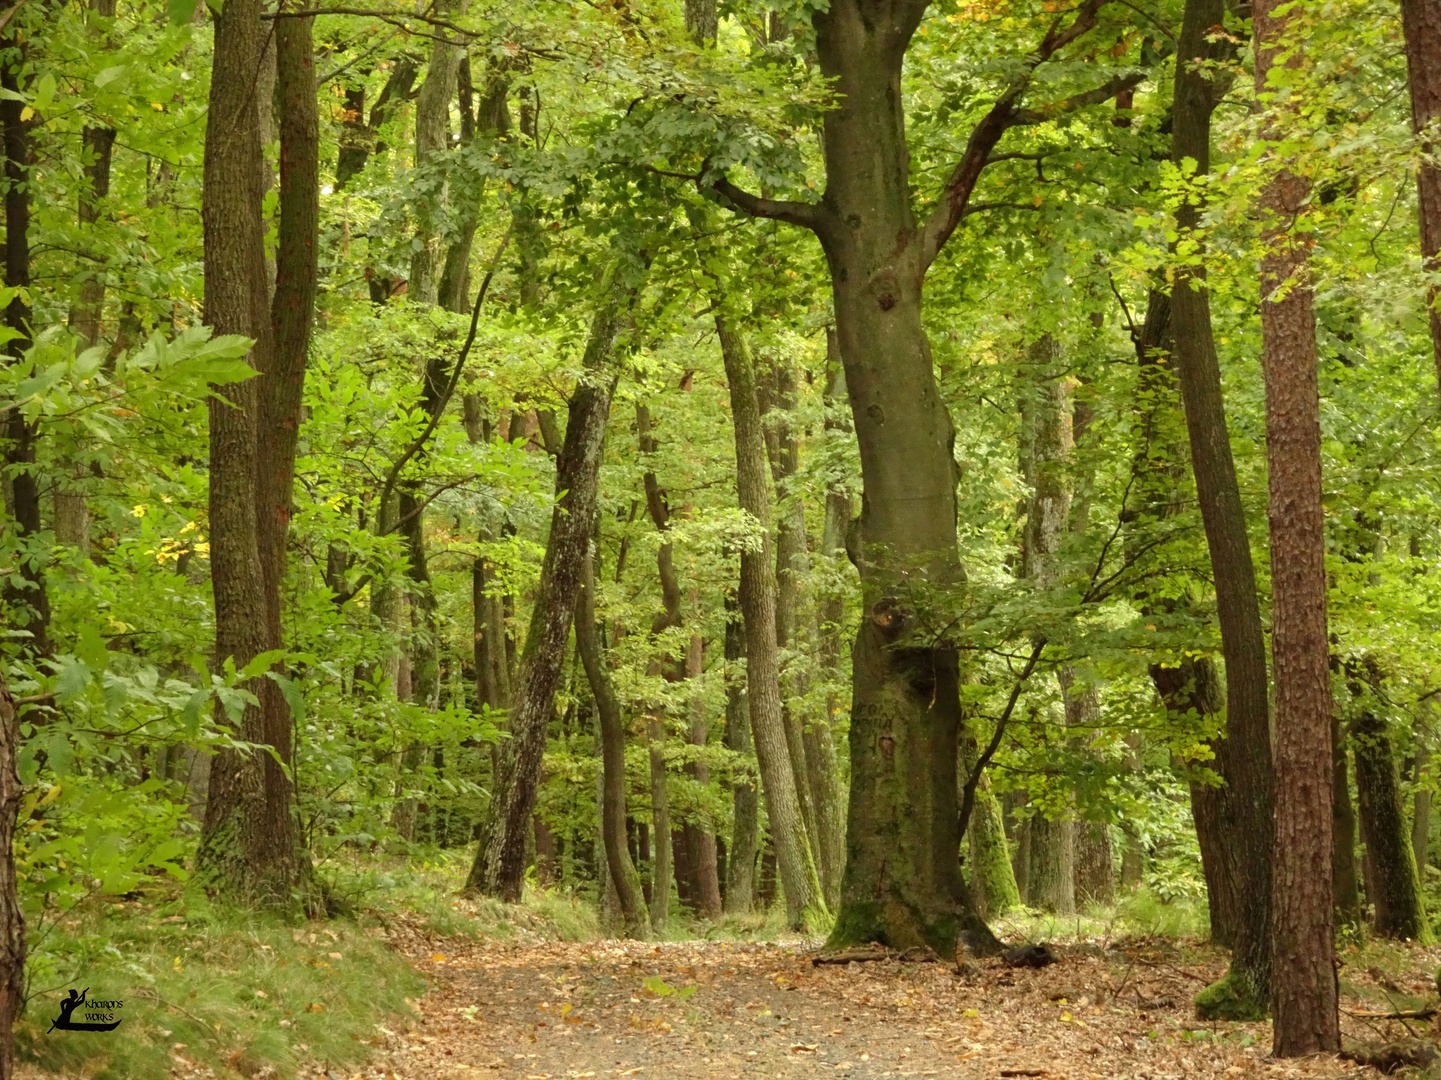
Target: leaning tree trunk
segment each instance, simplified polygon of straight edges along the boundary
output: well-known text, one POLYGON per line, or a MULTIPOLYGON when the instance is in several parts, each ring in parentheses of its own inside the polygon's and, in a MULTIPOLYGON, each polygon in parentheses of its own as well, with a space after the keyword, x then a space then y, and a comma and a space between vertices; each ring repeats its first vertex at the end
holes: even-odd
MULTIPOLYGON (((1337 1051, 1340 1047, 1331 873, 1332 751, 1320 416, 1314 308, 1309 281, 1308 239, 1290 231, 1311 193, 1308 181, 1281 166, 1262 192, 1266 244, 1260 279, 1272 577, 1272 642, 1276 692, 1274 890, 1271 927, 1273 967, 1285 977, 1272 979, 1273 1051, 1278 1058, 1337 1051)), ((1276 0, 1258 0, 1253 9, 1256 48, 1255 81, 1258 96, 1270 96, 1269 77, 1288 17, 1275 15, 1276 0)), ((1288 67, 1302 63, 1303 47, 1289 40, 1288 67)))
MULTIPOLYGON (((1354 755, 1361 830, 1372 872, 1368 878, 1367 897, 1374 909, 1373 931, 1379 936, 1429 944, 1432 937, 1425 913, 1401 792, 1394 751, 1385 721, 1369 708, 1363 708, 1349 724, 1354 755)), ((1360 686, 1356 685, 1352 691, 1359 696, 1360 686)))
MULTIPOLYGON (((747 779, 733 783, 733 826, 727 866, 727 885, 724 897, 725 913, 749 913, 754 905, 754 875, 758 846, 758 799, 755 785, 747 779)), ((727 665, 726 680, 726 748, 742 758, 748 758, 753 750, 745 677, 737 670, 739 661, 745 658, 745 630, 740 614, 738 600, 728 591, 726 599, 725 657, 727 665)))
MULTIPOLYGON (((1413 131, 1423 137, 1417 180, 1421 251, 1425 271, 1433 276, 1441 269, 1441 180, 1441 167, 1436 163, 1435 126, 1441 119, 1441 8, 1430 0, 1401 0, 1402 23, 1408 67, 1408 75, 1413 131)), ((1439 389, 1441 385, 1441 310, 1436 306, 1441 298, 1441 287, 1431 281, 1426 294, 1431 339, 1439 389)))
POLYGON ((603 370, 617 336, 626 304, 614 289, 593 316, 581 377, 572 396, 564 442, 556 462, 556 490, 560 496, 555 507, 525 650, 516 677, 510 723, 511 738, 503 745, 490 808, 481 828, 479 847, 464 889, 519 902, 524 877, 526 840, 535 803, 547 727, 563 669, 582 572, 597 510, 599 469, 614 382, 603 370))
MULTIPOLYGON (((216 16, 214 53, 205 144, 203 213, 206 322, 219 334, 242 334, 255 340, 248 362, 261 373, 275 371, 275 340, 270 313, 262 212, 262 146, 254 78, 260 64, 264 34, 259 0, 235 0, 216 16)), ((216 624, 215 660, 232 659, 238 670, 272 644, 270 607, 261 550, 257 484, 262 377, 231 385, 210 400, 210 560, 216 624)), ((289 907, 302 874, 285 770, 271 753, 221 750, 214 759, 196 864, 197 876, 209 889, 233 902, 289 907)), ((272 748, 289 764, 289 738, 277 746, 265 704, 269 692, 259 687, 262 705, 245 707, 236 733, 245 741, 272 748)))
MULTIPOLYGON (((1198 1011, 1213 1018, 1257 1019, 1264 1015, 1271 994, 1271 869, 1273 780, 1264 642, 1248 534, 1232 455, 1203 267, 1178 269, 1171 297, 1177 372, 1184 403, 1192 464, 1213 573, 1226 674, 1226 750, 1217 749, 1226 788, 1217 794, 1219 821, 1232 823, 1220 842, 1232 852, 1240 879, 1232 886, 1239 901, 1234 926, 1227 928, 1233 955, 1227 977, 1197 998, 1198 1011)), ((1233 50, 1227 40, 1211 40, 1212 28, 1224 21, 1225 0, 1186 0, 1173 102, 1172 161, 1194 160, 1198 176, 1209 170, 1212 113, 1230 83, 1197 61, 1228 61, 1233 50)), ((1200 209, 1188 203, 1177 210, 1177 228, 1190 231, 1199 223, 1200 209)))
POLYGON ((604 663, 597 626, 592 556, 587 552, 582 570, 582 583, 575 616, 576 646, 586 673, 599 718, 602 758, 602 794, 601 820, 604 857, 626 937, 641 939, 648 937, 647 915, 638 872, 631 860, 626 841, 625 733, 620 707, 604 663))
POLYGON ((0 952, 0 1080, 10 1080, 14 1075, 14 1050, 13 1027, 25 998, 26 926, 18 895, 14 850, 14 841, 23 790, 18 778, 19 732, 15 704, 0 672, 0 854, 0 952))
POLYGON ((716 325, 729 387, 736 448, 736 481, 740 508, 754 518, 762 539, 759 547, 741 551, 740 599, 747 644, 747 695, 753 733, 773 842, 786 899, 788 926, 800 928, 825 917, 826 907, 804 823, 784 731, 775 630, 776 587, 772 569, 770 534, 771 507, 766 475, 766 454, 753 362, 745 339, 730 328, 724 316, 716 315, 716 325))

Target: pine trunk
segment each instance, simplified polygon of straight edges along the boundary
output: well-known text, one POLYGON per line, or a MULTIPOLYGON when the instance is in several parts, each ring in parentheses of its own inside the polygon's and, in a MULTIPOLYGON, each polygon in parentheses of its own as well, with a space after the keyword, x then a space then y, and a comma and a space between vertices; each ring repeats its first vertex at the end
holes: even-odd
MULTIPOLYGON (((1308 267, 1308 239, 1288 231, 1308 201, 1309 182, 1282 167, 1262 191, 1262 208, 1267 220, 1260 280, 1272 577, 1272 644, 1276 696, 1274 886, 1271 930, 1274 967, 1286 977, 1272 979, 1273 1053, 1280 1058, 1336 1051, 1340 1048, 1329 822, 1332 810, 1331 708, 1316 328, 1308 267)), ((1256 46, 1255 82, 1258 96, 1272 93, 1268 81, 1276 50, 1281 47, 1286 16, 1275 16, 1276 0, 1258 0, 1252 11, 1256 46)), ((1302 46, 1288 41, 1287 66, 1301 64, 1302 46)))

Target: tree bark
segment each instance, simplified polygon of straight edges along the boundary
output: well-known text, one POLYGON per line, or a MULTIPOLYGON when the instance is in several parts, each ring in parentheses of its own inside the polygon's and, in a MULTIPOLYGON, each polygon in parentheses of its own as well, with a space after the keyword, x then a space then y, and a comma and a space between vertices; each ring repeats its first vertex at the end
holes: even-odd
MULTIPOLYGON (((719 919, 722 912, 716 838, 713 824, 708 821, 687 825, 687 845, 690 851, 695 887, 694 902, 701 912, 712 921, 719 919)), ((703 748, 708 744, 708 726, 704 704, 697 692, 690 706, 692 745, 703 748)), ((697 632, 691 634, 686 662, 686 676, 692 687, 698 686, 703 672, 703 640, 697 632)), ((703 790, 710 785, 709 768, 698 760, 690 769, 696 782, 703 790)))
POLYGON ((1343 738, 1339 716, 1333 712, 1331 726, 1333 764, 1332 815, 1333 862, 1332 870, 1333 898, 1338 922, 1342 927, 1360 928, 1362 913, 1356 857, 1356 842, 1357 826, 1355 812, 1351 800, 1348 776, 1346 743, 1343 738))
POLYGON ((663 724, 658 717, 648 716, 647 721, 647 739, 652 807, 652 832, 654 839, 651 873, 650 920, 653 929, 663 932, 669 917, 671 892, 674 881, 673 864, 673 850, 664 754, 663 750, 665 733, 663 724))
MULTIPOLYGON (((1401 0, 1402 24, 1408 68, 1408 80, 1413 130, 1421 139, 1422 154, 1417 175, 1417 184, 1421 253, 1425 270, 1432 277, 1441 272, 1441 168, 1435 163, 1436 125, 1441 118, 1441 8, 1429 0, 1401 0)), ((1430 281, 1426 287, 1429 324, 1439 389, 1441 385, 1441 311, 1436 307, 1441 296, 1441 283, 1430 281)))
POLYGON ((555 507, 526 647, 518 670, 511 719, 511 738, 503 746, 490 809, 481 830, 479 847, 465 889, 518 903, 525 869, 525 837, 535 804, 546 731, 563 667, 579 589, 581 569, 597 513, 599 467, 615 380, 603 371, 616 340, 627 303, 613 290, 601 303, 593 317, 580 380, 572 395, 564 443, 556 462, 556 492, 560 496, 555 507))
POLYGON ((1413 779, 1416 786, 1413 798, 1412 829, 1412 846, 1418 878, 1424 885, 1428 856, 1430 824, 1431 790, 1424 785, 1428 783, 1427 771, 1429 766, 1430 752, 1425 740, 1426 736, 1418 727, 1415 733, 1415 769, 1413 779))
MULTIPOLYGON (((205 320, 219 334, 244 334, 255 341, 248 361, 262 376, 229 386, 210 402, 210 494, 211 573, 216 615, 216 659, 232 658, 238 670, 275 642, 262 549, 258 491, 261 385, 276 363, 262 220, 262 145, 254 79, 260 64, 264 36, 259 0, 235 0, 217 16, 204 160, 205 320)), ((288 908, 305 869, 298 855, 288 780, 279 762, 267 752, 244 754, 222 749, 214 759, 196 866, 201 883, 232 902, 288 908)), ((273 747, 283 761, 290 761, 288 717, 283 734, 271 723, 276 715, 266 708, 269 678, 255 686, 262 705, 245 707, 237 732, 246 741, 273 747)))
MULTIPOLYGON (((1426 917, 1404 809, 1394 751, 1386 724, 1372 709, 1363 707, 1351 722, 1351 741, 1354 752, 1361 832, 1372 871, 1368 879, 1367 897, 1374 909, 1373 931, 1381 937, 1430 943, 1432 937, 1426 917)), ((1361 686, 1353 682, 1353 694, 1360 696, 1361 686)))
POLYGON ((20 738, 15 704, 0 672, 0 853, 4 854, 0 862, 0 1080, 11 1080, 15 1073, 13 1026, 24 1001, 27 946, 25 921, 18 894, 14 850, 14 840, 23 793, 17 771, 20 738))
POLYGON ((402 54, 394 60, 387 81, 371 107, 368 122, 363 118, 364 96, 363 88, 348 87, 345 94, 346 113, 336 165, 334 190, 339 193, 362 171, 372 154, 383 152, 386 148, 383 142, 378 141, 380 130, 387 120, 393 103, 409 98, 418 71, 416 62, 402 54))
MULTIPOLYGON (((974 808, 966 831, 969 844, 970 864, 970 888, 980 914, 989 920, 999 917, 1021 904, 1021 896, 1011 860, 1004 824, 1002 808, 991 787, 988 776, 982 775, 977 785, 974 808)), ((967 777, 974 769, 980 755, 975 737, 968 732, 961 739, 961 777, 967 777)))
MULTIPOLYGON (((1271 929, 1273 965, 1286 976, 1272 980, 1273 1053, 1280 1058, 1335 1051, 1340 1047, 1329 824, 1332 807, 1331 709, 1316 331, 1308 268, 1308 240, 1289 231, 1309 196, 1309 181, 1281 167, 1262 192, 1266 248, 1261 267, 1262 359, 1266 391, 1266 423, 1272 579, 1272 640, 1276 693, 1274 889, 1271 929)), ((1268 78, 1285 30, 1286 16, 1275 16, 1276 0, 1259 0, 1252 9, 1256 48, 1255 83, 1258 96, 1270 94, 1268 78)), ((1301 43, 1289 42, 1288 67, 1302 61, 1301 43)))
MULTIPOLYGON (((447 198, 447 185, 442 160, 449 149, 448 122, 463 50, 459 46, 437 39, 432 44, 428 70, 416 99, 415 162, 417 173, 416 237, 407 283, 407 298, 418 305, 438 303, 439 277, 445 259, 439 250, 439 228, 442 207, 447 198)), ((436 7, 437 14, 445 16, 460 7, 458 0, 447 0, 436 7)))
POLYGON ((740 508, 753 518, 762 535, 758 551, 751 547, 741 552, 740 600, 746 636, 748 706, 772 836, 786 899, 788 925, 797 929, 825 917, 825 903, 801 811, 784 730, 775 631, 776 588, 772 568, 770 534, 771 508, 766 475, 766 454, 752 358, 744 338, 730 328, 724 316, 717 314, 716 325, 728 381, 736 449, 737 489, 740 508))
MULTIPOLYGON (((18 554, 22 584, 17 586, 9 575, 2 591, 11 625, 32 635, 21 648, 36 658, 50 655, 50 607, 45 575, 48 553, 38 545, 42 529, 41 497, 36 458, 37 426, 27 421, 19 408, 10 408, 5 425, 4 463, 7 467, 14 524, 22 549, 18 554)), ((19 50, 13 66, 0 68, 0 87, 7 91, 6 100, 0 100, 0 123, 3 127, 5 190, 5 285, 11 288, 29 290, 30 284, 30 143, 27 123, 22 117, 19 74, 26 50, 18 44, 19 20, 13 20, 3 43, 19 50)), ((30 347, 32 313, 29 304, 18 294, 7 305, 4 324, 18 335, 5 344, 5 352, 16 363, 30 347)))
MULTIPOLYGON (((781 360, 773 365, 775 422, 770 426, 775 436, 775 452, 769 455, 778 504, 776 531, 776 637, 779 653, 802 653, 803 584, 809 573, 804 498, 800 491, 792 490, 800 459, 799 432, 788 419, 798 405, 798 382, 794 365, 781 360)), ((800 716, 787 704, 784 709, 793 766, 801 764, 796 786, 809 794, 802 802, 803 816, 809 803, 808 832, 825 896, 838 898, 844 859, 844 822, 840 803, 839 770, 833 737, 827 717, 800 716)), ((805 701, 809 689, 804 669, 805 656, 795 655, 782 673, 785 701, 805 701)))
MULTIPOLYGON (((733 828, 728 858, 724 909, 726 913, 749 913, 754 905, 754 875, 758 846, 758 799, 755 784, 748 782, 738 782, 733 785, 733 828)), ((749 757, 753 749, 745 679, 737 663, 745 658, 746 634, 736 595, 728 590, 726 597, 725 659, 727 664, 726 685, 726 721, 725 746, 735 754, 749 757)))
MULTIPOLYGON (((1233 951, 1228 978, 1216 990, 1253 1019, 1263 1014, 1271 993, 1271 883, 1273 775, 1264 644, 1251 552, 1230 443, 1203 268, 1178 268, 1171 300, 1178 376, 1185 410, 1193 469, 1214 579, 1226 674, 1226 751, 1221 756, 1225 786, 1216 796, 1218 821, 1234 823, 1223 835, 1240 877, 1234 886, 1239 903, 1235 926, 1227 931, 1233 951)), ((1224 0, 1186 0, 1173 102, 1172 161, 1194 160, 1197 176, 1209 172, 1211 115, 1229 84, 1197 61, 1226 61, 1233 50, 1226 40, 1209 40, 1225 15, 1224 0)), ((1188 202, 1177 210, 1177 226, 1183 232, 1197 227, 1200 209, 1188 202)))

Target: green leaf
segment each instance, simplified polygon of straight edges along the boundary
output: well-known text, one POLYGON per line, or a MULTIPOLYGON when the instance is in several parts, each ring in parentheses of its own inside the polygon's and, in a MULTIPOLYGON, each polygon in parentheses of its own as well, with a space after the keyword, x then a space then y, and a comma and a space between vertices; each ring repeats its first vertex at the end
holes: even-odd
MULTIPOLYGON (((193 18, 197 5, 197 0, 167 0, 166 12, 171 24, 177 26, 186 24, 193 18)), ((220 5, 217 2, 215 6, 218 11, 220 5)))

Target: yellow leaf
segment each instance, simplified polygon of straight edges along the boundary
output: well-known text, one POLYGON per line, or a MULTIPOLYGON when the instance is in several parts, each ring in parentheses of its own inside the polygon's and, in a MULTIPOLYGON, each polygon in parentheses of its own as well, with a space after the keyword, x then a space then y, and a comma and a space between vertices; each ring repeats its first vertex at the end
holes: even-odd
POLYGON ((437 963, 444 963, 446 959, 444 955, 438 952, 432 955, 431 960, 437 963))
POLYGON ((22 122, 28 121, 29 119, 35 115, 34 109, 26 105, 21 111, 20 118, 22 122))
POLYGON ((164 110, 164 105, 160 103, 156 102, 149 102, 152 109, 163 112, 164 110))
POLYGON ((1072 1019, 1072 1014, 1068 1011, 1064 1011, 1061 1015, 1061 1020, 1064 1022, 1070 1022, 1072 1019))

